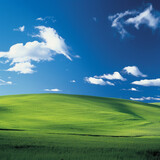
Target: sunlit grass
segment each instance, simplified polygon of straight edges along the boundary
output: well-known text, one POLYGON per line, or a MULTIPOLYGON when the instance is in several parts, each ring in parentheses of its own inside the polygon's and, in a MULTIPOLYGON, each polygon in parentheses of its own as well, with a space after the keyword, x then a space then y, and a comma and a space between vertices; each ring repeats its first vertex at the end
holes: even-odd
POLYGON ((107 159, 106 156, 112 159, 146 159, 148 158, 153 159, 160 158, 160 115, 160 107, 155 104, 148 104, 125 100, 117 99, 86 96, 67 95, 55 94, 38 94, 36 95, 26 95, 4 96, 0 97, 0 154, 3 159, 16 160, 38 159, 71 160, 80 160, 84 159, 89 160, 100 160, 107 159))

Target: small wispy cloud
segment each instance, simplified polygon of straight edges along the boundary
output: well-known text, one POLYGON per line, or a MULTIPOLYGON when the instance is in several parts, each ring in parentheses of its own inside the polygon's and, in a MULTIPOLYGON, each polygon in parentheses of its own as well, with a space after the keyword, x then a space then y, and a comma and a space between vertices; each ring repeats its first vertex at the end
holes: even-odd
POLYGON ((72 83, 76 83, 76 81, 74 80, 69 81, 72 83))
POLYGON ((12 82, 10 81, 5 81, 1 79, 0 80, 0 85, 12 85, 12 82))
POLYGON ((152 8, 154 7, 150 4, 148 7, 141 11, 142 10, 130 10, 120 13, 118 13, 114 15, 109 16, 108 18, 112 23, 112 25, 111 26, 116 29, 121 36, 123 38, 131 34, 126 29, 127 26, 132 25, 138 30, 141 27, 139 26, 145 25, 149 28, 153 30, 154 30, 160 27, 160 12, 157 11, 152 8))
POLYGON ((148 76, 144 74, 137 68, 139 67, 133 66, 128 66, 122 69, 128 74, 130 74, 137 77, 146 77, 148 76))
POLYGON ((100 78, 90 77, 85 77, 84 80, 89 83, 91 84, 100 85, 109 85, 114 86, 115 84, 108 81, 104 81, 104 80, 100 78))
POLYGON ((44 17, 39 17, 35 19, 38 21, 45 22, 46 23, 50 21, 53 23, 57 22, 56 21, 54 17, 55 16, 48 16, 44 17))
POLYGON ((130 91, 140 91, 138 89, 131 87, 133 88, 127 89, 123 89, 121 90, 130 91))
POLYGON ((160 78, 156 78, 158 79, 144 79, 139 81, 135 81, 130 84, 145 86, 156 86, 160 87, 160 78))
POLYGON ((138 101, 142 101, 149 100, 147 101, 153 100, 160 101, 160 98, 156 97, 146 97, 136 98, 130 97, 131 100, 138 101))
POLYGON ((82 58, 78 55, 73 55, 74 58, 82 58))
POLYGON ((9 60, 4 60, 6 61, 0 61, 1 64, 5 64, 9 63, 9 60))
POLYGON ((54 89, 44 89, 44 91, 49 92, 59 92, 63 90, 61 90, 56 88, 54 89))
POLYGON ((25 28, 24 24, 23 26, 21 26, 12 30, 17 31, 24 32, 25 28))
POLYGON ((152 5, 150 5, 150 6, 143 11, 144 12, 138 13, 138 15, 137 16, 129 18, 130 19, 127 19, 125 23, 128 24, 133 24, 137 30, 138 29, 139 29, 140 24, 141 25, 145 25, 152 29, 155 29, 160 26, 159 25, 160 18, 158 14, 157 16, 153 9, 152 5))
POLYGON ((99 78, 111 80, 119 80, 126 81, 126 78, 123 78, 119 72, 115 72, 112 74, 104 74, 101 76, 94 76, 95 78, 99 78))
POLYGON ((123 77, 122 76, 119 72, 115 72, 112 74, 105 74, 98 76, 96 75, 92 77, 85 77, 85 78, 84 80, 89 83, 91 84, 104 85, 108 85, 115 86, 115 84, 111 82, 109 82, 115 80, 126 81, 127 79, 123 77), (106 80, 110 80, 110 81, 106 81, 106 80))
POLYGON ((127 89, 130 91, 139 91, 137 89, 132 87, 133 88, 127 89))
POLYGON ((129 34, 124 27, 124 19, 126 16, 138 14, 137 13, 136 11, 126 11, 122 13, 118 13, 114 15, 108 16, 108 19, 113 22, 112 23, 111 27, 116 28, 114 29, 118 29, 117 30, 121 36, 123 38, 128 35, 129 35, 129 34))
POLYGON ((43 21, 45 20, 41 17, 36 18, 37 21, 43 21))

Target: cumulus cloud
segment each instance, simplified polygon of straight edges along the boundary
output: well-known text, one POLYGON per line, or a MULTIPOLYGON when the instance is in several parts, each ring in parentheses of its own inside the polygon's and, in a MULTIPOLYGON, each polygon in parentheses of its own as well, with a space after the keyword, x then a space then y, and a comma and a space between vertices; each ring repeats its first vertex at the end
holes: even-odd
POLYGON ((158 86, 159 88, 160 84, 160 78, 156 78, 158 79, 146 79, 138 81, 136 81, 132 82, 132 84, 144 86, 158 86))
POLYGON ((104 80, 102 79, 95 78, 93 77, 87 77, 86 76, 85 81, 91 84, 101 85, 105 85, 106 84, 104 80))
POLYGON ((114 86, 114 83, 112 83, 108 81, 104 81, 104 80, 100 78, 90 77, 85 77, 85 79, 84 80, 89 83, 91 84, 100 85, 110 85, 114 86))
POLYGON ((95 78, 99 78, 111 80, 120 80, 125 81, 126 79, 122 77, 120 73, 119 72, 115 72, 112 74, 105 74, 101 76, 94 76, 95 78))
POLYGON ((160 98, 156 97, 146 97, 136 98, 130 97, 131 100, 138 101, 151 100, 153 100, 160 101, 160 98))
POLYGON ((12 82, 10 81, 5 81, 1 79, 0 80, 0 85, 12 85, 12 82))
POLYGON ((130 74, 137 77, 146 77, 148 76, 144 74, 137 68, 139 67, 133 66, 128 66, 122 69, 128 74, 130 74))
POLYGON ((61 90, 56 88, 54 89, 44 89, 44 91, 49 92, 60 92, 61 90))
POLYGON ((88 77, 85 78, 85 81, 91 84, 104 85, 108 85, 115 86, 115 84, 109 81, 105 81, 105 79, 110 80, 117 80, 126 81, 126 79, 122 77, 120 73, 119 72, 115 72, 112 74, 104 74, 100 76, 88 77))
POLYGON ((8 71, 13 71, 18 72, 24 74, 30 73, 30 74, 34 72, 32 69, 32 68, 36 67, 29 62, 23 62, 21 63, 17 63, 12 67, 7 70, 8 71))
POLYGON ((17 31, 24 32, 25 28, 24 24, 23 26, 21 26, 18 28, 12 29, 15 31, 17 31))
POLYGON ((32 69, 34 68, 34 64, 33 66, 32 61, 38 62, 43 61, 49 61, 53 60, 53 56, 54 56, 57 54, 61 54, 63 55, 70 60, 72 60, 69 55, 68 47, 65 42, 63 38, 60 36, 58 34, 55 29, 48 27, 42 26, 38 26, 35 28, 39 30, 39 33, 33 37, 37 37, 43 40, 42 41, 42 42, 37 41, 29 42, 25 43, 27 44, 19 43, 15 44, 12 46, 10 48, 8 52, 0 52, 0 58, 4 58, 8 59, 11 63, 9 64, 14 67, 9 67, 8 71, 13 71, 25 74, 34 72, 32 69))
POLYGON ((142 11, 138 10, 130 10, 120 13, 118 13, 114 15, 108 17, 109 19, 112 23, 112 27, 116 29, 118 29, 117 30, 121 36, 123 38, 128 35, 129 35, 128 31, 126 29, 127 26, 130 25, 134 25, 134 27, 138 30, 141 25, 145 25, 150 28, 152 29, 156 29, 160 27, 160 16, 159 12, 154 10, 151 4, 149 6, 142 11))

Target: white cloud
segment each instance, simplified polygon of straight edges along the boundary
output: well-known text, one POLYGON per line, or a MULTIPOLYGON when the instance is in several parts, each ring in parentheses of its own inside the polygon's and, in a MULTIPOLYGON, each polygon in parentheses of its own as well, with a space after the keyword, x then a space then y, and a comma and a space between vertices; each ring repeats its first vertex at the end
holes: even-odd
POLYGON ((49 21, 53 22, 54 24, 56 22, 55 18, 52 16, 45 16, 47 17, 42 17, 44 18, 40 17, 36 18, 37 21, 42 21, 46 23, 49 21))
POLYGON ((56 88, 54 89, 44 89, 44 91, 51 92, 60 92, 61 90, 56 88))
POLYGON ((17 31, 24 32, 25 28, 24 24, 23 26, 21 26, 18 28, 12 29, 15 31, 17 31))
POLYGON ((128 90, 133 91, 139 91, 135 88, 131 88, 128 90))
POLYGON ((100 85, 106 85, 106 84, 114 86, 114 83, 112 83, 108 81, 104 81, 103 79, 99 78, 89 77, 85 77, 85 79, 84 80, 89 83, 91 84, 100 85))
POLYGON ((133 66, 128 66, 122 69, 127 73, 137 77, 146 77, 148 76, 144 74, 137 68, 139 67, 133 66))
POLYGON ((143 101, 144 100, 143 96, 142 98, 136 98, 130 97, 130 100, 139 101, 143 101))
POLYGON ((118 29, 117 30, 121 36, 123 38, 128 35, 129 35, 128 31, 126 30, 126 26, 130 25, 134 25, 136 29, 139 29, 140 24, 141 25, 145 25, 150 28, 153 29, 158 29, 156 28, 160 27, 159 22, 160 24, 160 16, 159 12, 155 11, 150 3, 149 7, 148 7, 142 11, 138 10, 134 10, 128 11, 130 10, 120 13, 118 13, 114 15, 108 17, 111 22, 112 20, 112 27, 116 29, 118 29))
POLYGON ((115 72, 112 74, 105 74, 101 76, 87 77, 86 76, 85 81, 91 84, 104 85, 108 85, 115 86, 115 84, 109 81, 105 81, 104 79, 113 80, 120 80, 125 81, 126 79, 122 77, 120 73, 119 72, 115 72))
POLYGON ((41 17, 40 17, 35 20, 39 21, 43 21, 45 20, 41 17))
POLYGON ((132 91, 139 91, 139 90, 135 88, 131 88, 129 89, 123 89, 121 90, 132 91))
POLYGON ((5 60, 7 61, 0 61, 1 64, 5 64, 9 63, 9 60, 5 60))
POLYGON ((107 81, 104 82, 108 85, 115 86, 115 84, 111 82, 107 81))
POLYGON ((5 81, 1 79, 0 80, 0 85, 12 85, 12 82, 10 81, 5 81))
POLYGON ((101 76, 94 76, 95 78, 99 78, 111 80, 120 80, 125 81, 126 79, 122 77, 120 73, 119 72, 115 72, 112 74, 105 74, 101 76))
POLYGON ((76 81, 74 80, 69 81, 72 83, 76 83, 76 81))
POLYGON ((35 66, 30 63, 33 61, 37 62, 44 61, 49 61, 53 60, 53 56, 54 56, 57 54, 62 54, 70 60, 72 60, 69 55, 68 48, 63 38, 59 36, 57 32, 53 28, 42 26, 39 26, 35 27, 39 30, 39 34, 35 36, 40 38, 44 41, 40 42, 36 41, 30 42, 25 43, 27 44, 19 43, 15 44, 12 46, 10 48, 8 52, 0 52, 0 57, 2 58, 6 58, 12 63, 9 65, 13 65, 13 67, 9 68, 8 71, 13 71, 25 74, 35 72, 32 70, 34 67, 35 66))
POLYGON ((144 86, 160 86, 160 78, 156 78, 158 79, 146 79, 138 81, 131 82, 133 83, 132 84, 144 86))
POLYGON ((70 60, 72 60, 69 55, 68 48, 68 47, 65 42, 63 38, 60 36, 58 34, 55 29, 48 27, 42 26, 38 26, 34 28, 40 29, 39 30, 39 34, 35 36, 42 38, 45 42, 46 47, 55 52, 58 54, 62 54, 68 58, 70 60))
POLYGON ((134 24, 134 25, 138 30, 139 28, 139 26, 143 24, 144 24, 153 29, 156 29, 157 28, 159 24, 159 19, 160 21, 159 17, 156 17, 152 12, 153 8, 151 4, 149 7, 142 12, 140 13, 135 17, 129 18, 126 22, 126 24, 134 24))
POLYGON ((146 97, 136 98, 130 97, 131 100, 138 101, 151 100, 153 100, 160 101, 160 98, 154 97, 146 97))
POLYGON ((126 11, 123 13, 118 13, 114 15, 108 17, 109 20, 112 21, 112 27, 117 29, 117 30, 121 36, 123 38, 128 35, 128 33, 124 27, 123 25, 124 21, 124 19, 126 16, 133 15, 134 15, 138 12, 134 11, 126 11))
POLYGON ((44 42, 32 41, 34 42, 27 42, 24 46, 23 43, 18 43, 10 47, 10 50, 7 52, 0 52, 0 57, 8 58, 8 59, 12 61, 12 64, 17 63, 28 62, 32 60, 38 62, 42 60, 52 60, 50 50, 51 49, 47 48, 44 42))
POLYGON ((76 56, 72 56, 75 58, 82 58, 78 55, 74 55, 76 56))
POLYGON ((29 62, 23 62, 21 63, 16 63, 13 67, 8 69, 7 71, 13 71, 18 72, 23 74, 27 74, 28 73, 29 74, 30 72, 30 74, 34 72, 32 69, 32 68, 36 67, 29 62))
POLYGON ((87 77, 86 76, 85 81, 91 84, 101 85, 105 85, 106 84, 104 80, 102 79, 95 78, 93 77, 87 77))

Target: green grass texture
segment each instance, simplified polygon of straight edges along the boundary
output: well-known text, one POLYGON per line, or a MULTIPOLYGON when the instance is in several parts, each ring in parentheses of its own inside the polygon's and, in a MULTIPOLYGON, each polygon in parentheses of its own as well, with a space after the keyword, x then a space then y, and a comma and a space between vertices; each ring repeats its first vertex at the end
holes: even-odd
POLYGON ((147 104, 145 103, 119 99, 76 95, 54 94, 33 94, 29 95, 2 96, 0 98, 0 160, 53 160, 109 160, 118 160, 119 159, 123 160, 135 159, 133 160, 153 159, 157 160, 160 159, 160 106, 157 104, 147 104))

